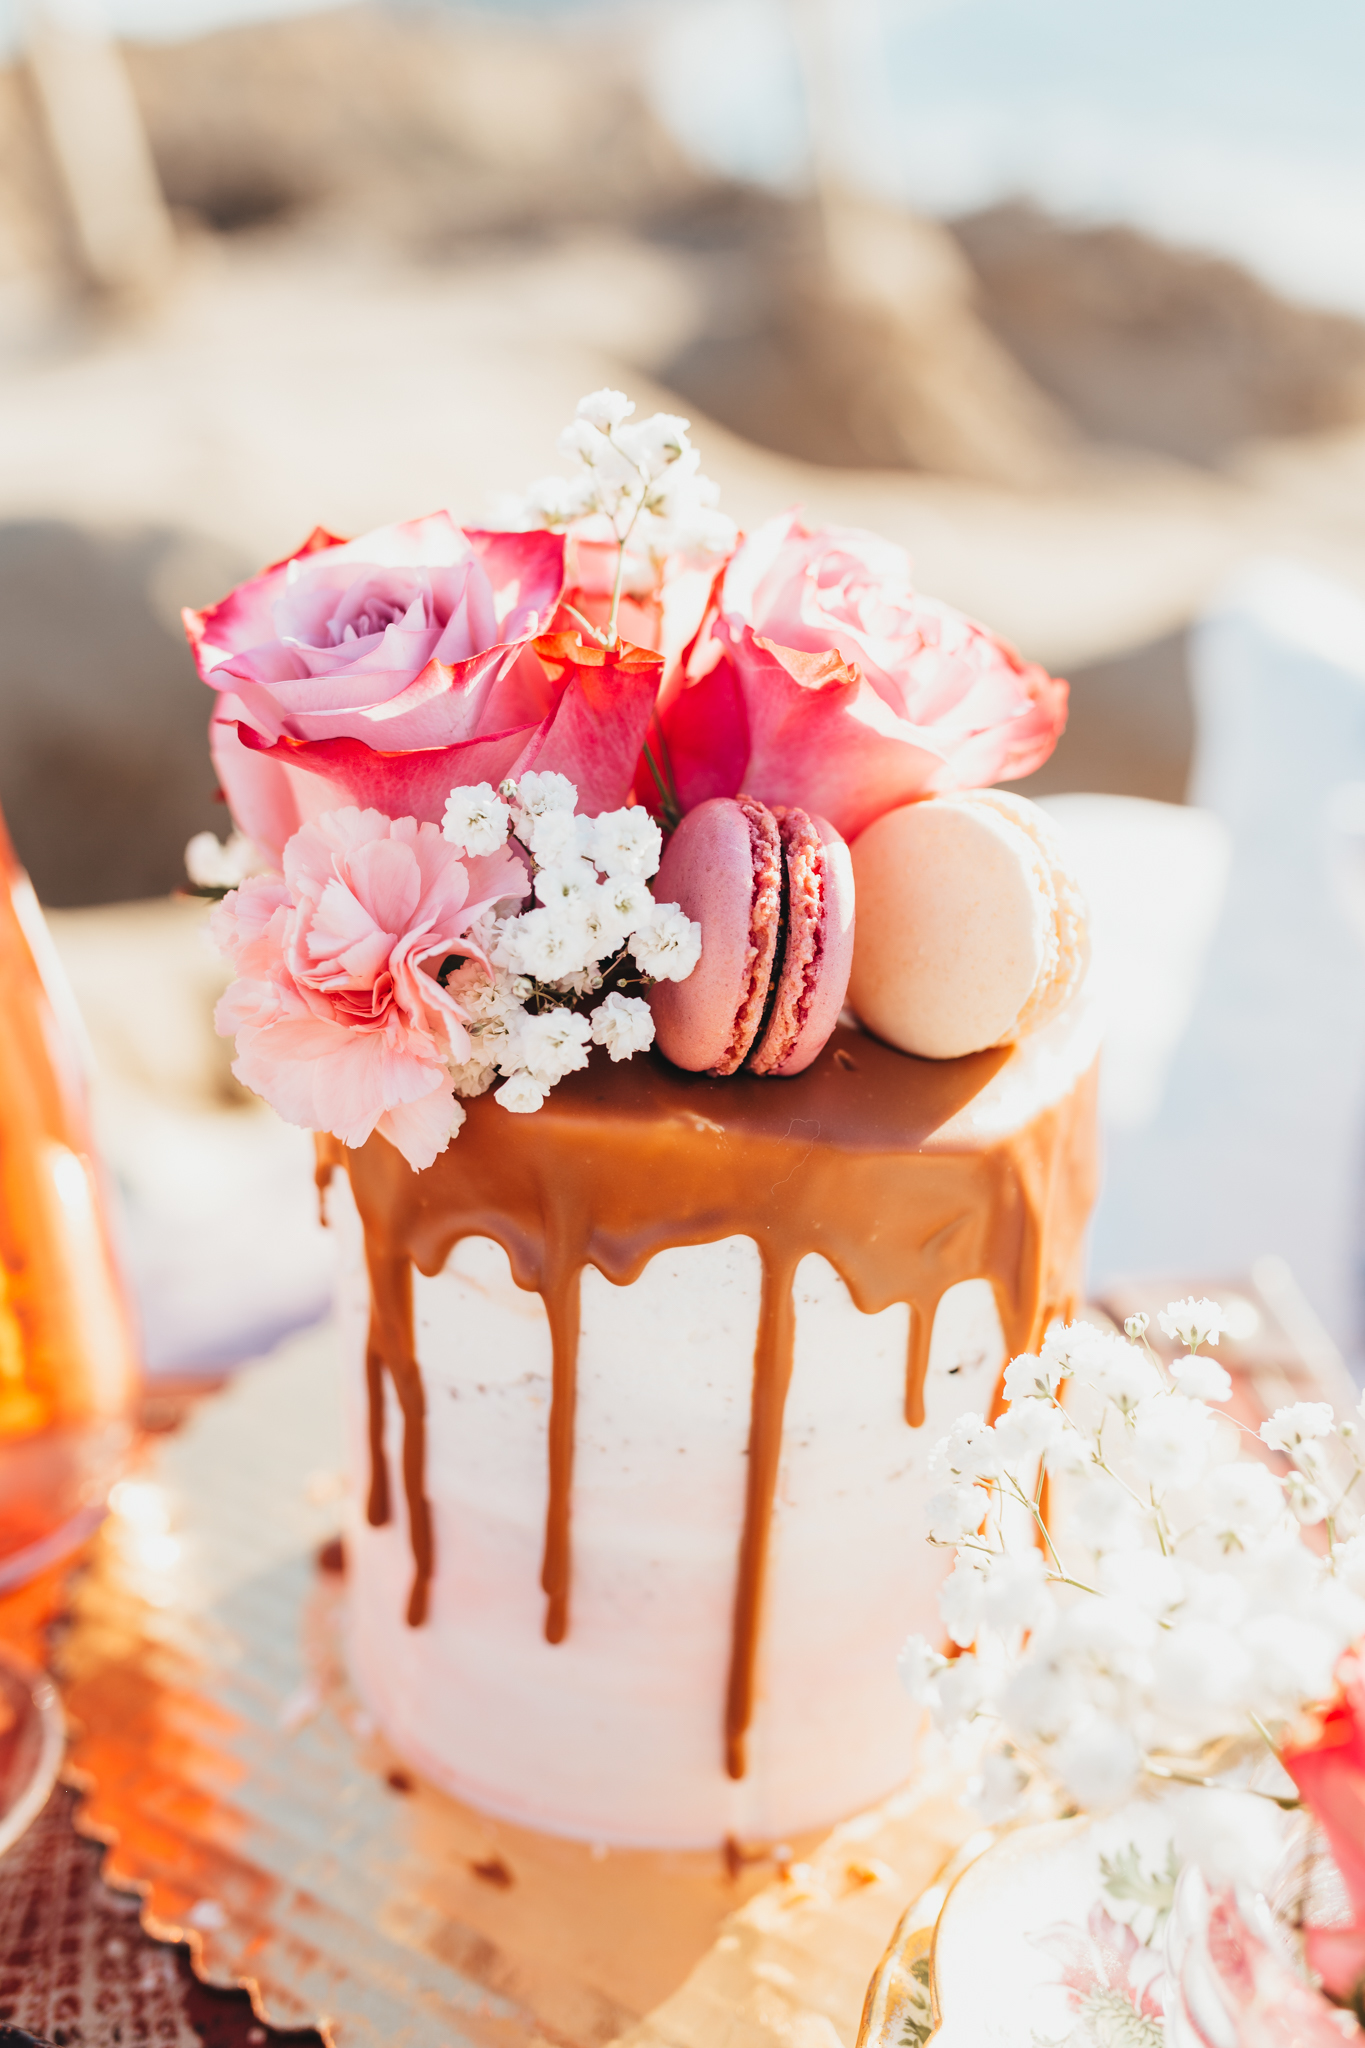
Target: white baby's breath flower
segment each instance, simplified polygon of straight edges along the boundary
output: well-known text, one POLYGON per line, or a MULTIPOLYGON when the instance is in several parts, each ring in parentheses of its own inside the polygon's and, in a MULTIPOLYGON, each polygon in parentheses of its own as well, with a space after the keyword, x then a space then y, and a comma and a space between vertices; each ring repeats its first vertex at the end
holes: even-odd
POLYGON ((938 1602, 940 1614, 951 1640, 961 1648, 969 1648, 975 1640, 982 1622, 985 1592, 985 1577, 980 1563, 972 1556, 959 1552, 953 1569, 940 1587, 938 1602))
POLYGON ((1139 1474, 1158 1490, 1186 1489, 1197 1484, 1205 1469, 1215 1434, 1215 1418, 1203 1404, 1178 1393, 1159 1392, 1145 1397, 1134 1410, 1130 1458, 1139 1474))
POLYGON ((1333 1411, 1329 1403, 1299 1402, 1280 1407, 1260 1428, 1259 1435, 1267 1447, 1292 1453, 1301 1446, 1329 1434, 1333 1426, 1333 1411))
POLYGON ((591 1035, 593 1042, 606 1048, 613 1063, 631 1058, 635 1052, 646 1050, 653 1043, 655 1030, 653 1015, 648 1004, 639 998, 626 997, 613 990, 592 1014, 591 1035))
POLYGON ((1012 1405, 994 1426, 997 1451, 1003 1465, 1008 1468, 1022 1465, 1054 1448, 1069 1429, 1066 1419, 1057 1406, 1034 1399, 1025 1399, 1012 1405))
POLYGON ((1176 1338, 1192 1350, 1205 1343, 1217 1346, 1224 1323, 1224 1312, 1219 1304, 1206 1298, 1195 1299, 1191 1297, 1168 1305, 1158 1316, 1159 1325, 1168 1338, 1176 1338))
POLYGON ((1144 1337, 1149 1325, 1149 1318, 1145 1312, 1136 1312, 1126 1318, 1123 1326, 1126 1337, 1132 1342, 1138 1342, 1144 1337))
POLYGON ((637 928, 651 920, 655 907, 646 882, 632 875, 611 876, 597 887, 596 908, 608 952, 615 954, 637 928))
POLYGON ((1290 1509, 1302 1526, 1314 1526, 1326 1517, 1328 1503, 1324 1493, 1303 1473, 1294 1468, 1286 1477, 1285 1494, 1290 1509))
POLYGON ((575 418, 559 437, 560 452, 578 465, 573 482, 546 477, 502 509, 503 523, 565 527, 593 515, 605 523, 622 550, 622 588, 642 594, 655 588, 666 560, 673 555, 700 557, 730 552, 738 536, 734 523, 716 511, 717 486, 700 473, 698 453, 688 439, 688 421, 662 412, 642 421, 633 420, 634 405, 621 393, 605 389, 582 399, 575 418))
POLYGON ((1034 1354, 1024 1353, 1016 1357, 1007 1365, 1003 1380, 1003 1392, 1007 1402, 1014 1403, 1026 1399, 1050 1400, 1061 1377, 1061 1367, 1058 1361, 1034 1354))
POLYGON ((1071 1722, 1084 1700, 1084 1679, 1072 1660, 1049 1645, 1033 1645, 1015 1666, 1000 1695, 999 1709, 1004 1725, 1018 1742, 1027 1746, 1055 1741, 1071 1722))
POLYGON ((1264 1721, 1297 1712, 1305 1702, 1326 1697, 1332 1691, 1337 1660, 1346 1645, 1314 1617, 1305 1618, 1290 1611, 1257 1615, 1245 1623, 1239 1633, 1254 1670, 1254 1709, 1264 1721))
POLYGON ((497 1077, 498 1071, 495 1063, 477 1056, 469 1061, 456 1066, 451 1071, 456 1094, 465 1098, 473 1098, 485 1093, 497 1077))
POLYGON ((576 408, 576 416, 600 433, 607 434, 619 427, 635 410, 635 405, 622 392, 609 388, 604 388, 580 399, 576 408))
POLYGON ((1031 1548, 1017 1553, 996 1554, 986 1564, 980 1599, 981 1618, 987 1626, 1000 1630, 1029 1629, 1036 1626, 1046 1611, 1048 1601, 1046 1561, 1039 1550, 1031 1548))
POLYGON ((601 814, 590 822, 590 834, 586 848, 597 867, 610 877, 632 877, 647 881, 658 869, 662 847, 661 828, 642 806, 633 806, 613 812, 601 814))
POLYGON ((223 843, 211 829, 194 834, 186 845, 184 859, 189 880, 197 888, 209 890, 232 890, 267 867, 265 857, 255 843, 243 834, 234 830, 223 843))
POLYGON ((1101 1811, 1116 1806, 1132 1794, 1141 1768, 1142 1754, 1135 1736, 1129 1728, 1092 1712, 1078 1718, 1056 1746, 1054 1761, 1060 1778, 1077 1803, 1089 1811, 1101 1811))
POLYGON ((1223 1367, 1210 1358, 1192 1353, 1172 1362, 1171 1371, 1181 1392, 1198 1400, 1223 1402, 1230 1397, 1232 1390, 1231 1377, 1223 1367))
POLYGON ((1100 1561, 1097 1574, 1099 1588, 1111 1598, 1109 1604, 1124 1602, 1148 1615, 1163 1617, 1180 1604, 1185 1596, 1185 1585, 1181 1567, 1174 1559, 1146 1547, 1109 1552, 1100 1561))
POLYGON ((526 818, 539 818, 553 811, 574 812, 577 800, 577 788, 567 777, 552 771, 540 773, 532 771, 525 774, 512 786, 517 804, 526 818))
POLYGON ((593 950, 585 918, 573 914, 572 906, 539 907, 505 923, 494 955, 504 964, 543 982, 554 982, 585 966, 593 950))
POLYGON ((949 1431, 935 1446, 927 1463, 930 1477, 950 1476, 965 1483, 996 1476, 999 1469, 998 1447, 994 1431, 979 1413, 968 1410, 954 1419, 949 1431))
MULTIPOLYGON (((570 852, 556 855, 554 861, 540 864, 535 876, 534 889, 540 903, 552 909, 568 909, 579 915, 585 914, 596 898, 598 890, 596 872, 591 862, 570 852)), ((548 822, 552 822, 562 814, 552 814, 548 822)))
POLYGON ((968 1654, 946 1662, 934 1685, 931 1703, 935 1725, 941 1733, 951 1738, 972 1720, 987 1702, 988 1685, 981 1661, 976 1655, 968 1654))
POLYGON ((1174 1734, 1199 1740, 1239 1724, 1254 1680, 1253 1662, 1234 1630, 1202 1620, 1186 1621, 1182 1617, 1172 1628, 1162 1631, 1153 1649, 1153 1704, 1174 1734))
POLYGON ((539 1109, 543 1104, 549 1091, 525 1071, 517 1071, 495 1093, 495 1099, 504 1109, 517 1113, 530 1113, 539 1109))
POLYGON ((926 1517, 931 1540, 940 1544, 955 1545, 976 1531, 984 1519, 988 1505, 985 1494, 976 1486, 957 1486, 935 1494, 927 1504, 926 1517))
POLYGON ((897 1672, 902 1686, 911 1699, 920 1704, 929 1704, 933 1697, 934 1683, 940 1673, 947 1668, 949 1660, 931 1646, 925 1637, 915 1633, 907 1639, 897 1657, 897 1672))
POLYGON ((1015 1755, 993 1750, 983 1758, 981 1770, 970 1778, 962 1796, 964 1804, 975 1811, 985 1825, 993 1826, 1013 1817, 1020 1809, 1030 1781, 1029 1775, 1015 1755))
POLYGON ((589 821, 564 808, 550 808, 537 813, 524 812, 520 835, 540 868, 552 868, 580 861, 582 866, 589 870, 589 879, 595 881, 596 877, 591 862, 582 858, 590 833, 589 821))
POLYGON ((472 856, 490 855, 505 844, 511 821, 511 809, 497 795, 487 781, 478 784, 453 788, 445 803, 441 835, 461 853, 472 856))
POLYGON ((657 980, 684 981, 696 965, 701 953, 701 925, 687 917, 677 904, 656 904, 648 921, 637 927, 629 942, 629 950, 642 971, 657 980))
POLYGON ((527 1015, 520 1027, 517 1050, 521 1061, 540 1085, 551 1085, 563 1076, 588 1064, 591 1026, 588 1018, 566 1008, 555 1008, 537 1015, 527 1015))
POLYGON ((1160 1372, 1144 1351, 1113 1333, 1080 1323, 1069 1326, 1062 1339, 1071 1376, 1126 1414, 1162 1388, 1160 1372))
POLYGON ((583 471, 573 476, 549 475, 532 483, 524 495, 502 494, 495 510, 499 525, 514 528, 526 526, 564 527, 597 511, 597 491, 590 472, 583 471))
POLYGON ((1213 1468, 1204 1479, 1204 1496, 1218 1535, 1229 1534, 1240 1542, 1267 1534, 1283 1520, 1285 1501, 1282 1483, 1258 1460, 1240 1459, 1213 1468))
POLYGON ((691 457, 691 470, 695 470, 697 458, 689 440, 689 421, 678 416, 657 413, 615 435, 618 442, 646 476, 654 481, 675 465, 691 457))
POLYGON ((1337 1545, 1334 1556, 1335 1571, 1339 1579, 1356 1595, 1365 1595, 1365 1533, 1358 1532, 1344 1542, 1337 1545))
POLYGON ((1139 1508, 1126 1491, 1106 1474, 1094 1470, 1086 1483, 1076 1489, 1075 1497, 1069 1504, 1067 1530, 1091 1551, 1099 1555, 1138 1547, 1142 1543, 1144 1526, 1139 1508))

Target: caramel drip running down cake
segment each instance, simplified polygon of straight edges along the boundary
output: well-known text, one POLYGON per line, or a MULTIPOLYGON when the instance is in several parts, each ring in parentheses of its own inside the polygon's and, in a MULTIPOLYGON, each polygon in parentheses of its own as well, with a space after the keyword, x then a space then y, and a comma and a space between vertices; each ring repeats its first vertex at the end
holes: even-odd
POLYGON ((344 1159, 362 1227, 368 1280, 351 1295, 353 1429, 367 1444, 368 1490, 352 1531, 353 1664, 363 1693, 400 1749, 451 1790, 513 1818, 592 1838, 679 1844, 715 1842, 729 1831, 776 1835, 831 1819, 885 1792, 910 1769, 915 1714, 895 1682, 895 1651, 913 1625, 933 1629, 936 1583, 913 1564, 927 1493, 925 1450, 957 1412, 989 1406, 1001 1364, 1075 1306, 1081 1241, 1094 1193, 1094 1022, 1080 1005, 1041 1039, 944 1063, 907 1058, 854 1029, 838 1028, 813 1066, 786 1084, 683 1074, 656 1057, 571 1075, 536 1116, 510 1120, 480 1097, 450 1152, 418 1176, 384 1140, 323 1152, 322 1177, 344 1159))
POLYGON ((915 586, 902 551, 857 529, 811 529, 792 511, 743 536, 718 511, 683 422, 602 390, 584 399, 560 446, 575 472, 534 484, 505 528, 462 527, 445 511, 344 542, 326 531, 186 623, 213 705, 209 743, 236 830, 192 841, 186 860, 236 974, 217 1011, 240 1080, 316 1137, 323 1210, 343 1241, 340 1321, 351 1458, 347 1620, 350 1670, 377 1723, 408 1763, 484 1810, 593 1842, 686 1846, 780 1837, 851 1813, 912 1774, 920 1718, 895 1669, 908 1635, 932 1634, 948 1553, 921 1542, 938 1478, 928 1452, 957 1417, 993 1411, 1004 1364, 1075 1306, 1094 1175, 1095 1018, 1086 993, 1086 913, 1065 846, 1041 808, 1003 789, 1045 761, 1065 721, 1066 686, 915 586))

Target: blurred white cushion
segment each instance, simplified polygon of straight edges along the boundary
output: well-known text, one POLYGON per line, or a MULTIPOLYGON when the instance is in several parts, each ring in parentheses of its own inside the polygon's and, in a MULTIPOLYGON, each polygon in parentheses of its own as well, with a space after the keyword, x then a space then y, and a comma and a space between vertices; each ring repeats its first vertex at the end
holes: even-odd
POLYGON ((1312 1306, 1348 1354, 1361 1351, 1360 1274, 1365 1231, 1365 957, 1327 874, 1327 823, 1331 794, 1341 783, 1365 779, 1365 606, 1350 592, 1298 564, 1265 560, 1246 568, 1204 615, 1191 640, 1198 736, 1190 799, 1223 822, 1233 847, 1230 878, 1188 1027, 1171 1061, 1159 1109, 1143 1127, 1110 1129, 1106 1179, 1092 1238, 1095 1279, 1143 1270, 1236 1275, 1265 1252, 1285 1256, 1312 1306))
POLYGON ((1041 804, 1064 829, 1090 910, 1093 948, 1092 986, 1101 1002, 1105 1035, 1101 1074, 1101 1116, 1108 1129, 1139 1129, 1153 1119, 1160 1106, 1169 1066, 1191 1017, 1204 957, 1222 905, 1231 863, 1231 835, 1220 819, 1202 810, 1129 796, 1077 793, 1043 798, 1041 804))

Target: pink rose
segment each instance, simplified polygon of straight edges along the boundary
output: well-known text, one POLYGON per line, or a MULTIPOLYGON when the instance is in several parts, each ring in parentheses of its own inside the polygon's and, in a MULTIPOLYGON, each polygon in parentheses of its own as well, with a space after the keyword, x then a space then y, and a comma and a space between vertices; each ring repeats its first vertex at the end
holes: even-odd
POLYGON ((202 678, 220 693, 209 730, 215 765, 237 824, 277 861, 301 822, 344 804, 374 805, 393 815, 437 822, 451 787, 552 767, 577 781, 584 810, 615 809, 625 800, 657 688, 659 659, 578 649, 577 640, 538 639, 558 609, 564 583, 563 538, 543 531, 501 533, 459 529, 444 512, 343 543, 319 529, 299 552, 186 622, 202 678), (585 738, 587 703, 615 730, 585 738))
POLYGON ((222 901, 213 914, 213 933, 239 976, 217 1006, 216 1027, 237 1040, 234 1073, 288 1121, 359 1146, 378 1128, 418 1171, 433 1162, 463 1120, 447 1063, 467 1061, 472 1049, 460 1003, 436 976, 450 954, 484 958, 469 929, 498 899, 526 895, 526 870, 509 849, 481 858, 460 858, 435 825, 346 807, 305 824, 284 848, 283 875, 253 878, 222 901))
POLYGON ((766 524, 742 544, 724 572, 714 617, 689 655, 685 677, 666 692, 661 719, 682 810, 713 796, 746 790, 769 803, 796 803, 825 815, 849 839, 885 811, 925 794, 1021 777, 1045 761, 1065 723, 1067 689, 982 627, 913 589, 903 550, 859 529, 808 530, 793 511, 766 524))

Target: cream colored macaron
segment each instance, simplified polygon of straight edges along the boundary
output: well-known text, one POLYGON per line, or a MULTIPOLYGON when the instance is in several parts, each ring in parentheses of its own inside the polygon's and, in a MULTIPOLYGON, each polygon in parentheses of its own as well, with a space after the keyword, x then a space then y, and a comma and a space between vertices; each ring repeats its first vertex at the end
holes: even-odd
POLYGON ((958 1057, 1024 1036, 1057 1015, 1083 981, 1089 955, 1084 904, 1060 836, 1048 816, 1027 800, 1001 791, 981 791, 924 799, 883 815, 851 847, 859 915, 848 1001, 864 1027, 904 1052, 940 1059, 958 1057))

